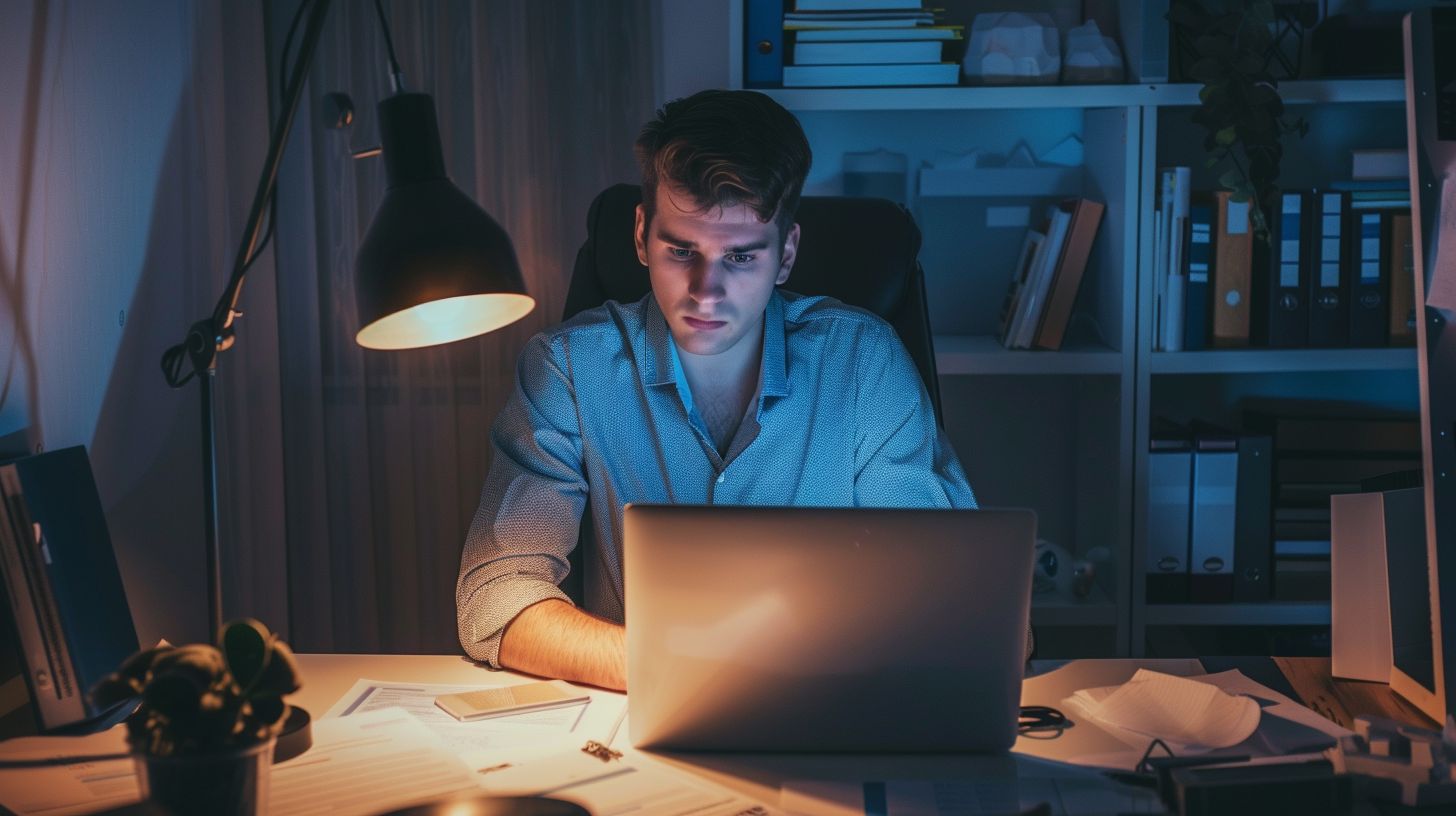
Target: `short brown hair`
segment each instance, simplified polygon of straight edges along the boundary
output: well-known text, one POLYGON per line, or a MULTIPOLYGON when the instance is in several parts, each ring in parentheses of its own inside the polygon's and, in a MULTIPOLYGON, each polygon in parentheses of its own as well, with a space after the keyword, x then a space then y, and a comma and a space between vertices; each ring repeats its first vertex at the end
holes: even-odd
POLYGON ((774 219, 783 237, 794 219, 811 162, 811 151, 799 121, 792 114, 765 94, 742 90, 707 90, 668 103, 643 128, 636 143, 637 157, 641 166, 645 223, 650 223, 655 211, 657 189, 663 180, 688 192, 704 209, 742 204, 750 207, 764 224, 774 219))

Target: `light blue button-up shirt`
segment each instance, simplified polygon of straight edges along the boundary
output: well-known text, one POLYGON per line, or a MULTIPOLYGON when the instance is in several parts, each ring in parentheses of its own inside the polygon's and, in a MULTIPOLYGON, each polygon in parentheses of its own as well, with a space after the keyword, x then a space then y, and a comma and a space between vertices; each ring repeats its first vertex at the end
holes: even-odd
POLYGON ((766 308, 758 395, 722 457, 694 408, 666 321, 651 293, 634 305, 609 302, 531 338, 518 361, 515 389, 492 428, 494 456, 464 548, 457 589, 459 639, 470 657, 498 666, 499 639, 506 625, 525 607, 550 598, 568 599, 558 586, 568 573, 568 557, 582 532, 584 609, 617 623, 623 620, 622 523, 625 503, 972 508, 976 502, 958 460, 939 427, 919 373, 891 326, 872 314, 831 299, 774 292, 766 308))

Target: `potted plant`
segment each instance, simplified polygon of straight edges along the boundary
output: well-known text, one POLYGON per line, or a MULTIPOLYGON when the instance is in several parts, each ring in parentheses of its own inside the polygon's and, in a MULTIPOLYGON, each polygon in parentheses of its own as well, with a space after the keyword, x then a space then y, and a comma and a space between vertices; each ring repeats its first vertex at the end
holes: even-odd
POLYGON ((139 709, 127 720, 128 742, 135 758, 143 796, 171 814, 255 814, 265 809, 274 744, 288 708, 282 697, 299 689, 296 661, 287 645, 256 620, 242 619, 226 624, 219 633, 217 645, 161 646, 136 653, 91 691, 98 705, 111 705, 127 700, 140 700, 139 709))
POLYGON ((1267 243, 1269 236, 1267 212, 1277 199, 1283 136, 1292 132, 1304 137, 1309 125, 1303 118, 1284 119, 1284 106, 1269 66, 1275 16, 1271 0, 1232 0, 1223 11, 1211 11, 1198 0, 1175 0, 1167 16, 1182 40, 1190 43, 1195 56, 1189 69, 1190 77, 1203 85, 1199 93, 1200 105, 1192 120, 1204 128, 1208 169, 1229 165, 1219 176, 1219 184, 1232 192, 1232 201, 1249 202, 1251 223, 1258 238, 1267 243))

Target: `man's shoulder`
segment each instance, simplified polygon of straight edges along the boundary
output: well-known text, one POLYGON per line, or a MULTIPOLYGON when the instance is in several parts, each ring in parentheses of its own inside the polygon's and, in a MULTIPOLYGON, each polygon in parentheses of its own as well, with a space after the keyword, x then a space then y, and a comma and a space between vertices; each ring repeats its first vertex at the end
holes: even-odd
POLYGON ((782 290, 785 324, 791 331, 798 326, 814 332, 848 332, 858 336, 868 332, 893 331, 889 324, 881 317, 866 309, 844 303, 832 297, 802 295, 782 290))
POLYGON ((563 322, 544 329, 535 338, 547 347, 561 346, 568 347, 622 349, 627 347, 631 338, 643 330, 646 299, 632 303, 620 303, 612 300, 579 313, 563 322))

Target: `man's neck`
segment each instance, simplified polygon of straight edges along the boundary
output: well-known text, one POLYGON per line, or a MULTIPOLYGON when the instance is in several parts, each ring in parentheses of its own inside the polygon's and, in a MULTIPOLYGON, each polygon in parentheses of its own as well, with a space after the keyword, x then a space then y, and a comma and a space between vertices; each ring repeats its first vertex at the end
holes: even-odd
POLYGON ((757 330, 745 336, 738 345, 717 355, 694 355, 684 352, 679 353, 685 376, 699 414, 703 419, 720 455, 725 455, 757 389, 762 356, 763 327, 761 322, 757 330))

